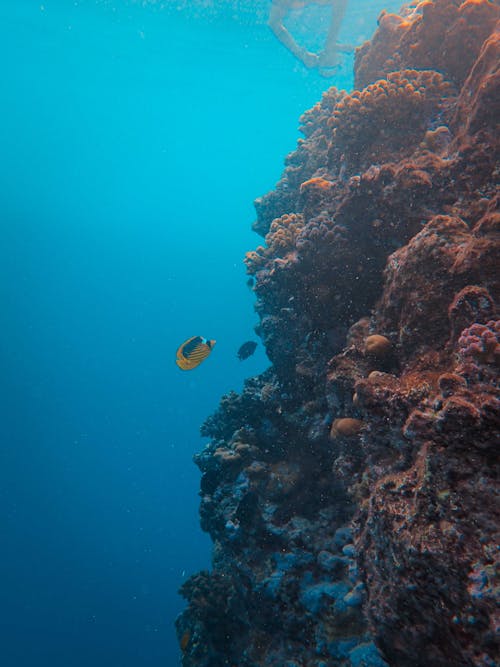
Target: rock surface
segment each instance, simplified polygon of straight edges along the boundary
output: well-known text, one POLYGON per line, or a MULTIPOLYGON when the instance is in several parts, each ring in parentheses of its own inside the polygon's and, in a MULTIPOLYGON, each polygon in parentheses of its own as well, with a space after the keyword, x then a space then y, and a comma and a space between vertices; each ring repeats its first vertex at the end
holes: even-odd
POLYGON ((410 5, 400 16, 382 14, 375 37, 357 51, 354 93, 330 89, 316 106, 302 117, 304 138, 287 160, 284 175, 274 191, 258 200, 256 228, 266 243, 246 255, 247 268, 254 280, 260 334, 273 366, 268 371, 247 381, 241 394, 229 393, 201 430, 211 441, 196 458, 201 476, 201 524, 214 541, 213 570, 192 576, 181 589, 188 605, 176 622, 184 667, 493 667, 497 664, 499 613, 498 553, 500 517, 498 486, 500 326, 498 307, 499 288, 500 4, 486 0, 428 0, 410 5))

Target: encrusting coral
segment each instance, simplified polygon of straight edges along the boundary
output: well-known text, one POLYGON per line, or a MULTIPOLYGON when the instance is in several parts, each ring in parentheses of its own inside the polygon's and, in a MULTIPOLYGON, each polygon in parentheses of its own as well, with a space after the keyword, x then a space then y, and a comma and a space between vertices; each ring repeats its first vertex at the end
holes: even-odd
POLYGON ((383 12, 379 19, 379 29, 371 42, 366 42, 357 52, 355 87, 362 88, 372 81, 383 77, 392 72, 411 66, 418 69, 434 69, 440 72, 449 80, 459 86, 463 85, 485 42, 495 29, 495 25, 499 17, 498 3, 493 1, 473 0, 444 0, 440 2, 424 0, 404 6, 400 16, 383 12))
POLYGON ((302 215, 286 214, 279 218, 275 219, 271 224, 269 231, 265 236, 266 247, 260 246, 254 251, 248 252, 244 260, 249 274, 254 275, 271 260, 274 266, 280 265, 280 260, 286 259, 287 255, 295 251, 295 243, 298 235, 304 226, 304 221, 302 215))
POLYGON ((247 380, 242 393, 230 392, 201 429, 210 442, 194 459, 201 470, 201 524, 214 541, 213 571, 192 576, 181 589, 188 605, 176 623, 184 667, 276 667, 495 667, 498 655, 498 551, 500 518, 497 475, 500 438, 499 366, 500 362, 499 277, 500 224, 498 178, 500 151, 500 5, 488 0, 427 0, 409 5, 400 15, 382 14, 375 37, 357 51, 354 93, 331 89, 301 120, 304 137, 289 158, 277 189, 257 201, 257 229, 266 243, 246 255, 246 265, 254 280, 259 332, 272 365, 263 375, 247 380))
POLYGON ((254 230, 265 237, 273 220, 283 215, 296 210, 301 193, 301 186, 311 180, 314 176, 327 175, 325 158, 329 145, 327 138, 328 132, 328 122, 337 103, 346 93, 335 88, 331 88, 323 94, 321 101, 311 109, 304 113, 300 119, 302 132, 306 138, 299 141, 297 149, 287 157, 285 171, 275 190, 256 200, 255 205, 258 214, 258 218, 254 225, 254 230))
POLYGON ((446 108, 447 101, 453 94, 453 86, 444 79, 443 75, 435 71, 404 70, 388 74, 386 79, 382 79, 360 91, 356 90, 342 99, 337 105, 329 122, 333 134, 328 159, 333 164, 343 160, 349 173, 371 165, 391 161, 397 162, 403 157, 410 155, 422 140, 431 121, 438 119, 440 112, 446 108))

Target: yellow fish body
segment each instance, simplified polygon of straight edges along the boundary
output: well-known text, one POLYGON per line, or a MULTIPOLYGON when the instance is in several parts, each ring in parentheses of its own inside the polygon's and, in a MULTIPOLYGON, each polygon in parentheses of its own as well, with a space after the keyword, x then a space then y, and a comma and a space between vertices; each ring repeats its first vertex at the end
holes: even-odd
POLYGON ((199 336, 193 336, 185 341, 178 349, 176 355, 176 365, 182 370, 191 370, 197 367, 211 352, 216 342, 215 340, 209 340, 199 336))

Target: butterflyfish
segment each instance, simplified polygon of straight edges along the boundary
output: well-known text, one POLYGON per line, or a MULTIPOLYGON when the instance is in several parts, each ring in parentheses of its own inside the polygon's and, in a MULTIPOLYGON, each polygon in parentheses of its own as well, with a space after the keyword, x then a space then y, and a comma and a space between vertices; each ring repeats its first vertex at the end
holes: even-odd
POLYGON ((178 349, 176 355, 176 363, 179 368, 183 370, 191 370, 197 367, 211 352, 216 342, 215 340, 209 340, 199 336, 193 336, 185 341, 178 349))
POLYGON ((242 344, 237 353, 237 355, 240 361, 244 360, 251 356, 256 351, 257 343, 253 341, 248 341, 242 344))

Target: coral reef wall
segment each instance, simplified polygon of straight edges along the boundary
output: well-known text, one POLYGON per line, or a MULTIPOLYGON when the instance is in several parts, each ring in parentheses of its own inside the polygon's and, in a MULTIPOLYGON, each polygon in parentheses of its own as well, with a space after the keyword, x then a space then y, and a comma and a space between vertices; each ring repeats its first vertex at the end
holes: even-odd
POLYGON ((211 441, 195 459, 201 471, 201 524, 214 541, 213 570, 196 574, 181 587, 188 604, 176 623, 184 667, 494 667, 500 654, 498 640, 499 611, 498 554, 500 516, 498 486, 500 325, 498 309, 499 285, 500 3, 486 0, 425 0, 402 9, 401 15, 382 14, 375 37, 357 50, 354 93, 332 89, 301 119, 304 138, 286 161, 285 171, 275 190, 258 200, 256 229, 266 241, 245 257, 249 274, 253 276, 260 335, 272 364, 263 375, 248 380, 241 394, 229 393, 201 430, 211 441))

